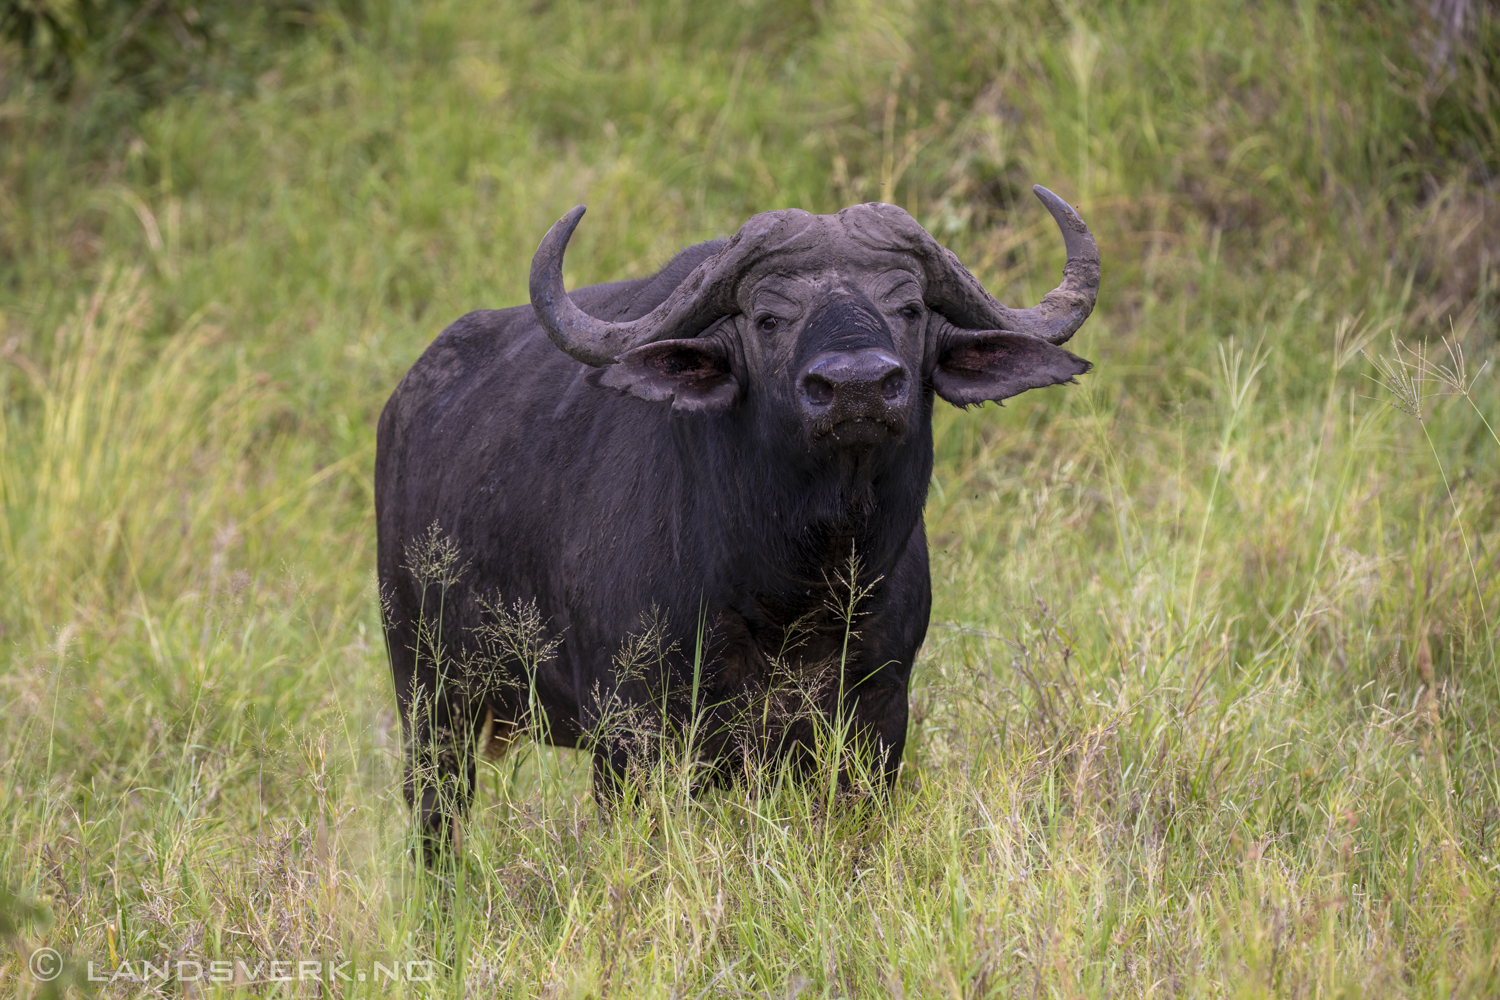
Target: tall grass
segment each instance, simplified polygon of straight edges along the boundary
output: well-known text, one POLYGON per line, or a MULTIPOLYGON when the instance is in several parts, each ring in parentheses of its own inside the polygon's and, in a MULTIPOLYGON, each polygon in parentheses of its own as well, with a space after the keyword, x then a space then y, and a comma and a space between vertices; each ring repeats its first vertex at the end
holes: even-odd
MULTIPOLYGON (((27 84, 12 51, 0 56, 0 686, 0 877, 5 989, 43 995, 26 958, 44 944, 74 963, 59 983, 116 995, 238 990, 229 984, 85 983, 85 972, 179 961, 244 960, 240 979, 266 979, 270 960, 433 961, 433 982, 328 983, 332 994, 523 996, 1492 996, 1500 991, 1500 664, 1500 460, 1496 18, 1489 8, 1439 59, 1425 5, 1028 4, 587 2, 477 5, 371 0, 355 22, 330 14, 271 53, 253 87, 204 85, 167 96, 100 137, 86 86, 61 103, 27 84), (688 776, 642 784, 637 806, 603 822, 590 799, 586 759, 522 744, 484 766, 459 865, 434 877, 421 871, 399 785, 399 726, 378 628, 370 486, 375 415, 404 370, 444 324, 469 309, 521 303, 535 240, 573 203, 592 208, 569 259, 569 286, 648 273, 683 244, 732 231, 753 211, 881 198, 904 204, 1005 300, 1033 301, 1057 280, 1063 248, 1024 191, 1036 180, 1068 196, 1098 234, 1106 270, 1099 310, 1075 342, 1098 366, 1085 383, 935 420, 938 463, 927 510, 935 593, 933 626, 916 671, 905 770, 890 800, 832 809, 819 784, 781 780, 691 797, 688 776)), ((312 986, 259 982, 247 991, 299 996, 312 986)))

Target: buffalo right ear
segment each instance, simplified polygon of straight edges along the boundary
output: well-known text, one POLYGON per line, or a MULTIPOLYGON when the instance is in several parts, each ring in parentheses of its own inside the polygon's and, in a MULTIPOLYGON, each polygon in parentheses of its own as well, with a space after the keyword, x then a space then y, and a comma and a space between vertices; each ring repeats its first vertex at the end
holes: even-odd
POLYGON ((674 413, 685 414, 692 413, 711 414, 726 411, 738 398, 740 386, 731 369, 730 361, 722 345, 714 339, 696 338, 660 341, 635 348, 619 356, 617 363, 604 368, 598 375, 598 382, 651 401, 672 400, 674 413))

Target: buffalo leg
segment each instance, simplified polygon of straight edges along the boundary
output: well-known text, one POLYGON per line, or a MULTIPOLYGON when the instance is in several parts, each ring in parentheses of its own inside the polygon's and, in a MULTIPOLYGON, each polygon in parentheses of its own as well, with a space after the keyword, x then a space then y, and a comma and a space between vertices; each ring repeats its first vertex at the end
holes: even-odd
POLYGON ((477 779, 474 742, 477 727, 465 707, 466 700, 446 688, 441 673, 430 665, 432 658, 418 655, 419 645, 415 632, 388 614, 386 632, 404 738, 403 793, 415 819, 423 858, 430 866, 457 842, 458 825, 472 801, 477 779))
POLYGON ((601 739, 594 743, 592 755, 592 769, 595 798, 598 805, 604 812, 612 812, 622 797, 630 761, 630 757, 621 740, 601 739))
POLYGON ((882 779, 884 788, 892 787, 898 774, 905 746, 908 720, 908 692, 910 669, 891 664, 867 679, 851 692, 849 699, 855 752, 871 777, 882 779))
POLYGON ((655 730, 643 722, 650 714, 637 707, 644 702, 637 692, 622 688, 606 698, 596 696, 585 708, 579 723, 591 748, 593 781, 596 801, 603 812, 612 811, 622 798, 633 769, 637 777, 657 758, 652 743, 655 730))
POLYGON ((460 822, 472 802, 476 784, 475 754, 470 741, 461 740, 449 725, 416 724, 409 727, 405 758, 403 791, 416 820, 424 858, 430 865, 458 842, 460 822))

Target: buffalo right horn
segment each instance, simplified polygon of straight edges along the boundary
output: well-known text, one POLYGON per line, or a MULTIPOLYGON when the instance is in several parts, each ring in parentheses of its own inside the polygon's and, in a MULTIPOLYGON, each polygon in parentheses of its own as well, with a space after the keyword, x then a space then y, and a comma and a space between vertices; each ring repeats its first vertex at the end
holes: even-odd
POLYGON ((732 297, 743 253, 735 253, 738 237, 722 250, 701 263, 656 309, 634 321, 612 322, 590 316, 569 299, 564 286, 562 264, 565 249, 586 208, 580 204, 554 224, 542 240, 531 264, 529 287, 531 301, 539 321, 557 347, 575 359, 595 367, 611 365, 622 354, 642 344, 682 336, 694 336, 720 318, 737 310, 732 297))

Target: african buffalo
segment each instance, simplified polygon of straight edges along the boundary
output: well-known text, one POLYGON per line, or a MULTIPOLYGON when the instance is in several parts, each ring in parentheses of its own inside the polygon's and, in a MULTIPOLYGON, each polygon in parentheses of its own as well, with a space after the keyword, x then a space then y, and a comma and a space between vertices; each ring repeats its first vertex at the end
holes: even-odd
POLYGON ((634 758, 627 727, 604 724, 612 716, 681 726, 693 715, 694 753, 728 773, 734 761, 806 759, 816 718, 844 720, 856 758, 891 782, 906 742, 908 678, 929 622, 930 580, 922 513, 933 465, 931 422, 934 395, 961 407, 1071 381, 1091 365, 1060 347, 1092 312, 1101 266, 1089 228, 1058 196, 1035 187, 1063 233, 1068 255, 1062 283, 1032 309, 1006 308, 902 208, 873 202, 821 217, 794 208, 755 215, 733 237, 686 248, 654 277, 564 291, 561 260, 584 207, 575 208, 548 231, 531 262, 530 305, 467 314, 444 331, 404 377, 379 418, 375 482, 383 620, 406 740, 405 791, 430 847, 444 840, 472 798, 476 743, 497 743, 528 722, 554 745, 591 749, 597 793, 607 803, 634 758), (781 677, 814 708, 799 715, 776 697, 781 677), (650 635, 654 652, 632 665, 621 649, 650 635))

